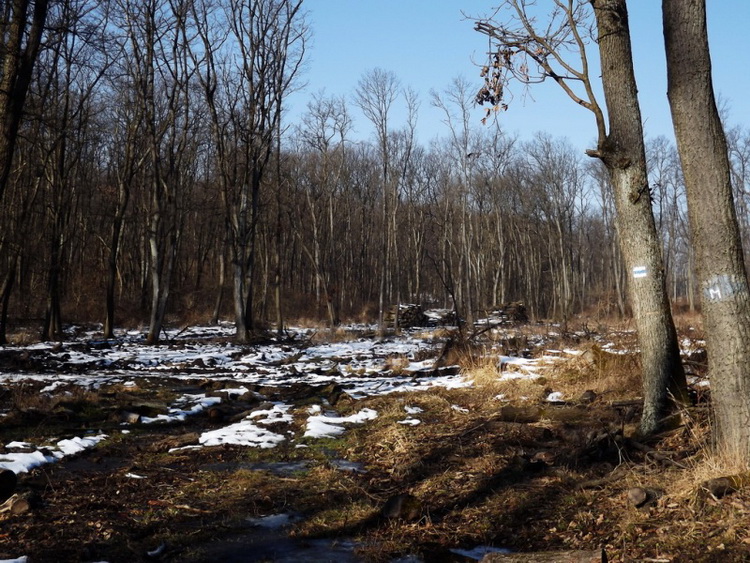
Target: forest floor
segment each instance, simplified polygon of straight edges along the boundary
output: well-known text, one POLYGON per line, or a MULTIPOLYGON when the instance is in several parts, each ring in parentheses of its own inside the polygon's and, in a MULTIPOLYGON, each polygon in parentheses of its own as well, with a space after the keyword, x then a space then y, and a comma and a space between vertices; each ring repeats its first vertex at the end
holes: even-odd
POLYGON ((165 345, 145 347, 140 333, 122 333, 114 342, 97 339, 96 332, 73 326, 64 344, 36 344, 19 332, 0 354, 0 465, 17 473, 17 483, 0 491, 28 501, 0 514, 0 559, 46 561, 319 561, 474 562, 490 551, 528 552, 605 549, 610 561, 750 561, 750 490, 742 489, 717 499, 700 485, 709 479, 743 471, 710 451, 705 360, 700 331, 686 325, 679 331, 696 403, 676 416, 670 430, 645 442, 635 436, 640 410, 637 347, 632 330, 604 327, 499 324, 461 342, 451 328, 416 329, 378 339, 370 327, 353 326, 335 331, 305 329, 249 346, 234 345, 229 327, 176 329, 165 345))

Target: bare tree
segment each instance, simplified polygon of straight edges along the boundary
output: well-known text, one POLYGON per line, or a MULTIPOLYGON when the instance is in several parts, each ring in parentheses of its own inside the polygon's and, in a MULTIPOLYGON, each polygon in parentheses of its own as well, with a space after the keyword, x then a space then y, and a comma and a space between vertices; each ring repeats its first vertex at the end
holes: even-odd
POLYGON ((265 174, 277 143, 284 97, 290 92, 302 64, 308 32, 304 19, 301 0, 228 0, 221 2, 201 0, 192 13, 202 47, 191 54, 198 67, 199 78, 208 109, 216 150, 224 202, 232 271, 236 338, 240 341, 248 341, 256 327, 254 300, 256 277, 257 234, 260 218, 260 196, 265 174), (222 21, 228 31, 225 35, 217 30, 216 21, 222 21))
POLYGON ((720 449, 746 461, 750 460, 750 328, 750 294, 742 250, 741 237, 734 205, 727 143, 714 96, 706 21, 706 0, 663 0, 663 18, 668 78, 668 97, 685 181, 692 239, 695 249, 711 381, 715 436, 720 449))
POLYGON ((318 303, 323 292, 331 328, 339 324, 340 306, 340 294, 337 290, 340 280, 335 229, 336 220, 341 215, 337 208, 346 161, 346 139, 352 124, 343 98, 326 98, 322 94, 314 97, 298 131, 305 149, 309 150, 306 167, 297 178, 296 182, 303 192, 301 200, 307 204, 307 215, 312 231, 312 240, 306 240, 299 229, 296 233, 302 246, 314 266, 316 274, 315 292, 318 303))
POLYGON ((375 128, 376 144, 380 158, 381 174, 380 180, 382 189, 381 210, 381 218, 384 228, 381 240, 381 261, 379 266, 378 319, 379 329, 381 333, 385 330, 385 322, 384 318, 386 293, 388 287, 392 258, 391 250, 393 242, 391 229, 385 227, 388 223, 395 203, 389 144, 391 125, 390 121, 393 104, 397 99, 401 84, 394 73, 377 68, 364 75, 358 83, 355 102, 375 128))
POLYGON ((503 5, 507 10, 510 24, 497 25, 491 21, 477 21, 476 30, 497 41, 497 49, 490 54, 490 62, 481 70, 486 82, 478 94, 477 102, 490 104, 487 114, 503 109, 507 97, 505 90, 511 79, 527 84, 553 79, 572 100, 594 114, 597 132, 597 148, 587 153, 601 160, 609 172, 614 187, 618 234, 623 257, 630 276, 628 287, 639 336, 643 374, 644 408, 640 429, 646 435, 659 428, 670 409, 669 392, 680 402, 685 396, 685 378, 666 290, 660 243, 651 208, 641 118, 633 69, 626 0, 554 0, 549 22, 544 31, 538 31, 528 9, 533 3, 526 0, 508 0, 503 5), (595 96, 586 49, 586 38, 590 31, 590 6, 594 10, 608 120, 595 96), (569 58, 578 57, 577 67, 570 62, 569 58))

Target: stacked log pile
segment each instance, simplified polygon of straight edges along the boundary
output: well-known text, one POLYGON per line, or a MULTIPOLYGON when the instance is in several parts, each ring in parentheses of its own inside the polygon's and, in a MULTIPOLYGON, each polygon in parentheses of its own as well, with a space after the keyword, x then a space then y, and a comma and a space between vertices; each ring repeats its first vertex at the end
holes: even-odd
POLYGON ((403 304, 393 307, 387 311, 385 317, 386 323, 390 326, 394 326, 396 321, 396 313, 398 309, 398 328, 405 328, 426 326, 427 322, 427 318, 420 305, 413 304, 403 304))
POLYGON ((493 311, 493 315, 497 315, 504 321, 510 323, 525 323, 529 320, 527 311, 525 305, 521 302, 513 302, 503 305, 495 311, 493 311))

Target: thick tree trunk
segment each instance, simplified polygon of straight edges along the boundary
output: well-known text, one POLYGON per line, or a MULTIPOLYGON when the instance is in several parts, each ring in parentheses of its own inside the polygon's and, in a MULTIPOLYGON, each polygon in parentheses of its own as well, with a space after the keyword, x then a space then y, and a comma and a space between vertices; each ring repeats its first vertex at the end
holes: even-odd
POLYGON ((0 345, 7 345, 7 323, 10 298, 14 284, 19 257, 18 253, 15 253, 11 261, 10 266, 5 275, 0 293, 0 345))
POLYGON ((220 317, 223 304, 224 294, 224 289, 226 278, 226 261, 223 248, 219 256, 219 269, 218 288, 213 313, 211 319, 210 324, 217 325, 220 317))
POLYGON ((11 172, 13 156, 26 98, 32 75, 33 67, 37 58, 48 10, 48 0, 35 0, 29 28, 28 14, 29 0, 14 0, 10 9, 12 21, 3 22, 2 36, 0 40, 0 59, 2 66, 0 73, 0 200, 1 202, 11 172))
POLYGON ((116 304, 115 291, 117 279, 117 265, 119 254, 120 243, 124 221, 124 215, 126 210, 129 197, 129 190, 120 186, 120 202, 116 211, 112 227, 109 253, 107 263, 106 296, 106 314, 104 326, 104 338, 109 339, 114 338, 115 314, 116 304))
POLYGON ((663 0, 663 17, 668 73, 668 96, 686 187, 691 235, 694 247, 709 360, 715 435, 720 449, 750 460, 750 299, 740 236, 733 199, 726 139, 714 99, 706 24, 705 0, 663 0))
POLYGON ((671 407, 670 394, 681 403, 686 397, 685 374, 681 363, 676 333, 667 296, 661 246, 652 211, 647 176, 645 148, 632 59, 626 0, 592 0, 598 28, 603 83, 609 119, 609 135, 600 135, 598 149, 591 154, 601 158, 610 174, 614 189, 617 229, 621 248, 629 279, 628 288, 639 338, 643 379, 644 405, 640 431, 646 435, 655 432, 671 407))

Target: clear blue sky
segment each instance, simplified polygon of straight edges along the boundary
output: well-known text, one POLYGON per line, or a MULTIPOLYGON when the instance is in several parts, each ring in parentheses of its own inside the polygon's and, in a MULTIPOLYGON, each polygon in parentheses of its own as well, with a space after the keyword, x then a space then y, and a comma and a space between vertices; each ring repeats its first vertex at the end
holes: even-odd
MULTIPOLYGON (((308 86, 288 99, 289 121, 295 122, 313 94, 324 89, 326 94, 346 97, 355 121, 354 139, 370 138, 371 128, 352 102, 357 83, 366 72, 377 67, 394 72, 402 84, 418 92, 421 102, 417 133, 422 142, 448 134, 439 112, 430 105, 430 90, 443 91, 458 75, 480 84, 477 67, 471 61, 481 62, 487 49, 487 38, 474 31, 473 24, 462 15, 483 16, 498 2, 491 0, 304 0, 314 38, 307 54, 307 67, 303 77, 308 86)), ((715 91, 729 105, 730 123, 750 127, 750 109, 747 101, 750 90, 750 61, 742 46, 750 27, 750 0, 708 0, 709 40, 711 44, 715 91)), ((647 136, 672 135, 666 91, 660 0, 630 0, 629 7, 636 73, 647 136)), ((518 95, 508 111, 501 116, 501 124, 507 132, 528 140, 538 131, 546 131, 556 137, 567 137, 580 150, 593 146, 595 129, 592 114, 571 102, 555 84, 534 87, 525 101, 518 95)), ((402 125, 398 113, 394 113, 394 126, 402 125)), ((476 107, 476 123, 482 118, 481 108, 476 107)), ((549 0, 539 0, 540 6, 549 0)))

